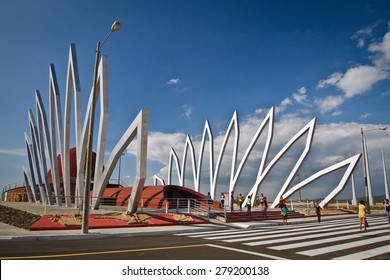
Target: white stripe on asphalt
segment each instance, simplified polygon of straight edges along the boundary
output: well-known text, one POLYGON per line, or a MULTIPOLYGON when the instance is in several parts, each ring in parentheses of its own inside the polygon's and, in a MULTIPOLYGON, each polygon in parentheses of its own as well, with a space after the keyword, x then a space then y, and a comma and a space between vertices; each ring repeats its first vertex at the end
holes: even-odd
POLYGON ((208 246, 221 249, 228 250, 241 253, 253 255, 262 257, 275 260, 286 260, 288 259, 284 258, 267 254, 266 254, 245 250, 229 247, 212 244, 205 244, 208 246))
MULTIPOLYGON (((290 232, 300 232, 305 231, 306 233, 308 229, 313 228, 313 225, 307 226, 309 225, 301 225, 299 226, 291 227, 275 230, 276 229, 264 230, 247 230, 238 232, 234 232, 231 234, 227 233, 223 235, 225 236, 220 235, 216 235, 204 238, 208 240, 213 240, 233 238, 238 238, 230 242, 238 242, 252 240, 256 240, 264 238, 271 238, 275 236, 275 234, 282 235, 286 235, 291 236, 290 232), (249 239, 250 236, 254 236, 253 238, 249 239), (257 234, 261 232, 261 235, 257 234), (240 237, 246 237, 241 239, 240 237)), ((331 228, 338 227, 338 223, 333 223, 326 225, 316 225, 315 227, 318 231, 318 229, 331 228)), ((350 224, 356 224, 356 221, 346 223, 342 223, 343 225, 350 224)), ((228 242, 230 241, 224 240, 222 240, 228 242)))
POLYGON ((304 233, 305 235, 302 235, 302 232, 285 233, 276 235, 268 236, 261 236, 244 238, 223 240, 225 242, 243 242, 247 241, 258 240, 254 242, 244 243, 246 245, 251 246, 255 246, 267 244, 286 242, 306 239, 310 238, 314 238, 326 236, 336 235, 340 234, 340 229, 345 230, 341 233, 355 232, 357 224, 353 224, 346 226, 342 227, 338 227, 336 232, 335 229, 336 228, 327 226, 325 229, 319 230, 317 227, 312 230, 306 231, 304 233), (285 236, 289 237, 282 239, 278 239, 285 236), (273 239, 269 240, 264 241, 266 239, 273 239), (314 234, 307 235, 307 234, 312 233, 314 234))
POLYGON ((357 247, 376 243, 390 240, 390 235, 388 236, 384 236, 373 238, 366 239, 358 241, 346 243, 344 244, 336 245, 320 248, 309 250, 298 252, 297 253, 302 255, 313 256, 334 252, 357 247))
MULTIPOLYGON (((357 234, 341 236, 323 239, 294 243, 289 244, 270 247, 269 248, 269 249, 280 250, 284 250, 293 249, 311 246, 340 241, 345 240, 367 236, 385 233, 390 233, 389 229, 384 229, 386 230, 378 230, 361 233, 357 234)), ((389 228, 389 226, 388 225, 385 225, 381 226, 375 227, 375 229, 385 228, 389 228)))
POLYGON ((332 259, 334 260, 360 260, 369 258, 384 254, 390 252, 390 245, 386 245, 384 246, 375 248, 360 252, 352 254, 342 256, 335 258, 332 259))

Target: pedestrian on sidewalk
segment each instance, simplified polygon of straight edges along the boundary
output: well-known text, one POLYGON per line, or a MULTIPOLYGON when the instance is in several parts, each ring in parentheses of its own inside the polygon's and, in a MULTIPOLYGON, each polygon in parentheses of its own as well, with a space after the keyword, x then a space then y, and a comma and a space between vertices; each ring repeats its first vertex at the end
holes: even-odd
POLYGON ((386 213, 388 218, 388 222, 390 223, 390 204, 389 199, 385 199, 384 203, 385 213, 386 213))
POLYGON ((253 196, 249 195, 247 199, 247 205, 246 203, 247 209, 247 215, 251 216, 251 207, 252 209, 251 198, 253 196))
POLYGON ((266 219, 267 217, 267 213, 268 207, 267 198, 265 197, 263 197, 262 207, 263 209, 263 218, 266 219))
POLYGON ((242 210, 242 205, 244 201, 244 198, 241 193, 240 193, 238 197, 239 208, 241 212, 242 210))
POLYGON ((287 225, 288 213, 288 209, 286 205, 287 204, 283 204, 281 207, 281 212, 283 216, 283 225, 287 225))
POLYGON ((319 224, 321 221, 321 212, 322 208, 320 207, 318 203, 316 203, 316 207, 315 208, 318 221, 319 224))
POLYGON ((208 209, 210 210, 210 206, 212 203, 212 199, 209 191, 206 197, 208 209))
POLYGON ((282 209, 283 205, 285 205, 285 200, 282 195, 281 195, 279 199, 279 202, 277 206, 278 207, 282 209))
POLYGON ((264 196, 262 192, 259 197, 260 206, 263 208, 263 204, 264 196))
POLYGON ((235 202, 234 193, 232 190, 230 197, 230 207, 232 213, 234 210, 234 204, 235 202))
POLYGON ((361 231, 363 226, 365 231, 367 226, 366 215, 366 206, 364 201, 362 200, 361 200, 358 207, 358 216, 360 220, 360 229, 361 231))
POLYGON ((225 199, 225 196, 223 192, 221 192, 220 196, 221 208, 224 208, 225 204, 224 206, 225 199))

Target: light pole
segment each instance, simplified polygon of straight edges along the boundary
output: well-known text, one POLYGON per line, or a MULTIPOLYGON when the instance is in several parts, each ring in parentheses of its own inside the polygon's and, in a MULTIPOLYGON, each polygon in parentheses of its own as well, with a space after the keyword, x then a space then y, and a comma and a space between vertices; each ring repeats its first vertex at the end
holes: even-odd
POLYGON ((121 182, 121 160, 123 155, 124 157, 125 153, 122 153, 121 157, 119 159, 119 164, 118 179, 118 186, 120 186, 121 182))
POLYGON ((84 188, 82 226, 82 232, 86 234, 88 231, 88 224, 89 206, 90 190, 92 167, 91 160, 92 162, 92 147, 93 139, 94 121, 95 115, 96 91, 96 86, 98 73, 98 69, 101 49, 105 43, 112 33, 118 31, 121 25, 119 21, 115 21, 112 25, 109 33, 103 41, 101 45, 98 41, 96 48, 95 60, 94 75, 92 87, 92 98, 90 106, 91 106, 89 114, 87 146, 85 166, 85 177, 84 188))
MULTIPOLYGON (((298 190, 299 197, 299 201, 300 203, 302 199, 301 194, 301 189, 298 190)), ((299 184, 301 182, 300 178, 300 174, 298 172, 297 176, 298 182, 299 184)))
POLYGON ((368 191, 367 172, 367 163, 366 152, 365 143, 364 132, 372 131, 377 130, 385 130, 388 128, 386 127, 379 127, 381 128, 376 128, 364 130, 361 127, 361 136, 362 146, 363 164, 364 183, 365 185, 365 198, 367 206, 367 212, 370 213, 370 203, 368 195, 368 191))

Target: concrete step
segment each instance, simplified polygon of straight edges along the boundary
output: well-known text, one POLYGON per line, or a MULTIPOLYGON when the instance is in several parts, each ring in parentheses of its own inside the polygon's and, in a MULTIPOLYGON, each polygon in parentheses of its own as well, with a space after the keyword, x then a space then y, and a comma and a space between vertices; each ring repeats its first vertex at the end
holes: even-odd
MULTIPOLYGON (((252 211, 250 216, 245 210, 240 211, 228 212, 226 214, 226 221, 227 223, 238 222, 259 221, 268 220, 282 220, 283 218, 279 209, 275 210, 271 210, 267 211, 267 218, 264 218, 263 213, 263 211, 252 211)), ((289 210, 288 213, 288 219, 295 218, 301 218, 305 217, 305 215, 300 213, 293 210, 289 210)), ((220 217, 224 218, 224 213, 218 213, 217 215, 222 216, 220 217)))

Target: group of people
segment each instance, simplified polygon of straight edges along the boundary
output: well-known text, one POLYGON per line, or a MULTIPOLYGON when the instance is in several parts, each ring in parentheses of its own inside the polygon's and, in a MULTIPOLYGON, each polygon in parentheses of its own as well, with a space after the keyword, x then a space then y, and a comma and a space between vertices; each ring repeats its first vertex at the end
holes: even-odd
MULTIPOLYGON (((234 205, 237 201, 238 202, 239 210, 242 211, 242 208, 245 200, 243 195, 240 193, 237 197, 237 199, 235 198, 233 190, 230 194, 230 209, 232 213, 234 210, 234 205)), ((267 219, 267 214, 268 204, 267 199, 262 193, 259 197, 259 202, 260 200, 259 206, 262 207, 263 213, 263 217, 267 219)), ((252 195, 248 195, 246 203, 247 212, 247 216, 252 214, 252 195)), ((221 208, 225 208, 225 198, 226 198, 225 194, 221 192, 220 199, 221 204, 221 208)))
MULTIPOLYGON (((358 211, 358 216, 360 220, 360 230, 366 230, 368 226, 367 219, 367 209, 364 201, 362 199, 359 204, 358 211)), ((286 225, 288 217, 288 209, 283 196, 280 196, 279 202, 277 206, 281 209, 281 214, 283 217, 283 224, 286 225)), ((267 214, 268 206, 267 198, 262 194, 260 194, 259 199, 259 205, 263 211, 263 218, 267 218, 267 214)), ((384 206, 388 221, 390 224, 390 204, 389 199, 384 199, 384 206)), ((247 215, 251 215, 252 203, 252 195, 248 195, 246 204, 247 210, 247 215)), ((230 209, 232 213, 234 210, 234 204, 236 203, 236 199, 234 196, 233 190, 230 195, 230 209)), ((315 209, 318 222, 321 222, 321 207, 318 203, 315 205, 315 209)), ((240 211, 242 211, 242 206, 244 202, 244 198, 240 192, 237 198, 238 203, 240 211)), ((221 192, 220 199, 222 208, 226 207, 225 206, 225 194, 221 192)))

